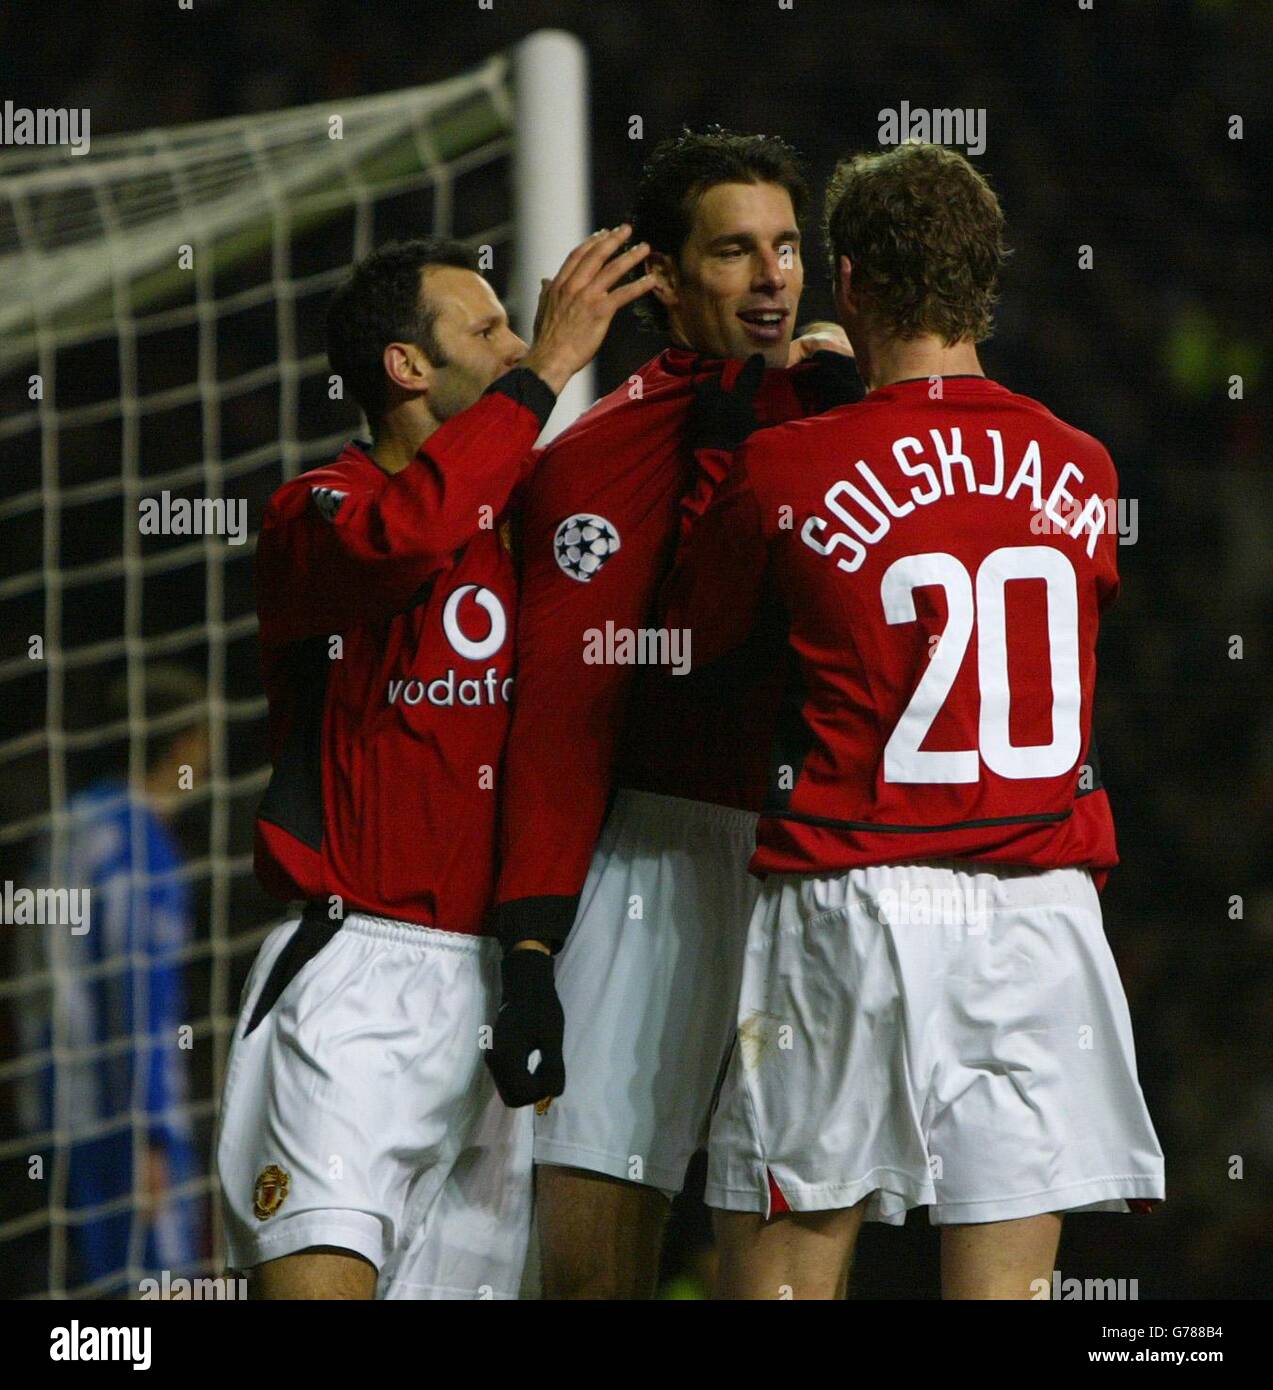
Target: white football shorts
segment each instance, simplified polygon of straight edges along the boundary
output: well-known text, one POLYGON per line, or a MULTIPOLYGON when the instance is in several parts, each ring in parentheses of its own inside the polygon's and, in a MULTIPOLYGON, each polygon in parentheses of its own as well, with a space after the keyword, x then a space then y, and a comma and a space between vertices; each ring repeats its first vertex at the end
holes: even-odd
POLYGON ((355 913, 336 924, 312 914, 279 927, 265 939, 247 981, 228 1064, 217 1154, 230 1267, 243 1269, 314 1246, 345 1248, 366 1258, 378 1269, 377 1299, 517 1298, 529 1236, 532 1126, 531 1108, 508 1110, 499 1099, 481 1053, 500 1000, 498 942, 355 913))
POLYGON ((760 884, 746 872, 753 849, 756 817, 751 813, 673 797, 623 789, 617 793, 586 878, 576 922, 556 963, 556 982, 565 1013, 566 1090, 536 1122, 535 1162, 575 1167, 654 1187, 672 1196, 682 1188, 690 1157, 706 1144, 711 1106, 735 1029, 739 979, 747 926, 760 884))
POLYGON ((867 1218, 900 1225, 909 1207, 928 1204, 932 1224, 993 1222, 1079 1209, 1128 1211, 1128 1200, 1163 1198, 1164 1160, 1138 1084, 1128 1006, 1103 929, 1098 895, 1087 871, 1075 868, 1046 871, 953 863, 873 867, 829 878, 774 874, 764 884, 751 922, 741 989, 737 1040, 712 1125, 706 1202, 718 1209, 773 1212, 783 1201, 795 1212, 847 1208, 868 1197, 867 1218))

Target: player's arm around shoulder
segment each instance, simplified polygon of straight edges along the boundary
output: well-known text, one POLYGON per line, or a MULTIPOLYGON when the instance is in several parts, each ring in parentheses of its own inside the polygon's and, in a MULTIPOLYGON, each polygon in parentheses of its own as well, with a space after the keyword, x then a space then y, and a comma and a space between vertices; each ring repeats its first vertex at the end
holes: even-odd
POLYGON ((765 436, 776 431, 762 431, 739 450, 706 508, 683 531, 672 567, 662 587, 659 607, 663 626, 686 631, 693 662, 700 667, 713 662, 743 642, 753 628, 767 581, 770 536, 765 521, 765 505, 753 484, 754 461, 766 457, 765 436))
POLYGON ((727 386, 725 374, 697 386, 686 422, 686 443, 695 461, 695 477, 681 504, 679 532, 672 566, 659 594, 659 612, 663 625, 686 631, 694 662, 707 665, 745 640, 754 624, 762 596, 768 564, 768 546, 763 507, 753 486, 754 462, 768 457, 770 438, 781 435, 787 426, 762 429, 754 408, 764 372, 764 360, 758 353, 748 360, 727 386))
POLYGON ((784 413, 784 419, 814 416, 844 405, 859 403, 867 394, 850 341, 841 325, 827 321, 816 321, 805 326, 799 337, 792 339, 787 369, 795 404, 794 408, 784 413))

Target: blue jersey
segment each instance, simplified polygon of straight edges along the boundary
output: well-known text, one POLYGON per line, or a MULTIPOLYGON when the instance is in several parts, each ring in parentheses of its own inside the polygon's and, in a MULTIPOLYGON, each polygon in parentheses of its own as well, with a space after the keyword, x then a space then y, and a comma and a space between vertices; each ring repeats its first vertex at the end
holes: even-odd
MULTIPOLYGON (((93 1207, 133 1191, 143 1178, 134 1172, 134 1139, 163 1157, 170 1186, 193 1179, 197 1168, 187 1104, 187 1064, 177 1030, 187 1022, 181 951, 192 939, 192 912, 179 844, 167 826, 122 781, 101 780, 73 799, 61 866, 51 864, 47 845, 32 875, 33 886, 89 890, 88 926, 48 925, 23 929, 29 951, 52 976, 44 1007, 29 1009, 23 1021, 26 1049, 45 1051, 56 1042, 60 1052, 25 1096, 29 1128, 58 1131, 58 1142, 70 1145, 69 1208, 93 1207)), ((95 1280, 128 1264, 130 1212, 71 1223, 82 1279, 95 1280)), ((195 1203, 167 1204, 135 1255, 152 1267, 183 1268, 198 1257, 195 1203)))

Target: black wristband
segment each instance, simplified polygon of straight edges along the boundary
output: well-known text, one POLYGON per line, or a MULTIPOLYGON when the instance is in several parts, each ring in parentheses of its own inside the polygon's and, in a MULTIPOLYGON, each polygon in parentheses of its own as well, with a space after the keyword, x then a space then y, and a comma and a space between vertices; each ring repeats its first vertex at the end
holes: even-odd
POLYGON ((543 428, 557 403, 557 394, 532 370, 525 367, 515 367, 500 377, 489 386, 483 394, 501 393, 535 413, 543 428))
POLYGON ((499 905, 495 910, 495 931, 505 954, 521 940, 535 940, 545 942, 555 954, 564 943, 572 927, 578 910, 579 898, 577 894, 571 896, 557 895, 518 899, 499 905))

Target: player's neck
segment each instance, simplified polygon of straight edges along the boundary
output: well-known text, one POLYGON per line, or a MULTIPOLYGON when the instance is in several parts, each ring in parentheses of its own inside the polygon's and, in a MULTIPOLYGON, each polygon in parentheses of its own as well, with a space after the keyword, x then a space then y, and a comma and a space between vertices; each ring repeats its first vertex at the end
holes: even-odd
POLYGON ((870 390, 876 390, 896 382, 921 378, 966 375, 985 376, 974 343, 967 339, 948 346, 935 334, 916 339, 904 340, 882 337, 870 341, 859 355, 859 365, 870 390))
POLYGON ((420 402, 405 402, 381 420, 371 453, 376 464, 386 473, 395 474, 406 468, 426 441, 439 427, 439 423, 420 402))

